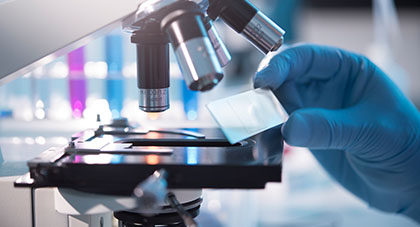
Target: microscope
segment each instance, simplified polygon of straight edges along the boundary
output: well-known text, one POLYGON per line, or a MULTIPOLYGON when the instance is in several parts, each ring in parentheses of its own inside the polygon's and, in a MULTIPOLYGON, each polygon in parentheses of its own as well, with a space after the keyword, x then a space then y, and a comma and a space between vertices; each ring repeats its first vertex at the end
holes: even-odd
MULTIPOLYGON (((15 181, 15 187, 37 188, 56 187, 55 204, 57 212, 75 215, 96 214, 113 211, 121 226, 198 226, 194 219, 198 215, 201 202, 201 189, 206 188, 254 189, 265 187, 266 182, 280 182, 283 141, 279 137, 279 144, 275 149, 264 147, 264 137, 247 139, 236 144, 229 144, 218 129, 169 130, 165 129, 148 129, 132 127, 126 120, 115 120, 110 124, 104 124, 95 129, 89 129, 74 135, 68 145, 62 148, 51 148, 28 162, 29 173, 15 181), (101 203, 103 207, 93 212, 86 209, 86 204, 78 205, 82 201, 87 204, 87 198, 94 203, 101 203), (123 196, 131 199, 122 205, 116 202, 123 196)), ((0 84, 46 63, 58 56, 78 47, 118 26, 131 33, 131 42, 136 45, 137 57, 137 86, 139 90, 139 108, 146 112, 163 112, 169 108, 169 48, 172 47, 188 88, 197 91, 209 91, 223 79, 223 67, 229 63, 231 56, 213 24, 214 20, 221 20, 249 41, 264 54, 279 49, 283 42, 284 31, 247 0, 128 0, 120 2, 94 0, 87 2, 80 0, 58 3, 54 0, 30 1, 16 0, 0 4, 0 26, 2 32, 0 46, 0 84), (22 22, 16 12, 26 13, 35 19, 22 22), (13 18, 24 27, 12 25, 1 18, 13 18), (57 17, 57 21, 42 19, 46 15, 57 17), (73 9, 79 13, 66 18, 73 9), (56 11, 41 8, 48 5, 56 11), (46 28, 36 33, 34 29, 46 28)))

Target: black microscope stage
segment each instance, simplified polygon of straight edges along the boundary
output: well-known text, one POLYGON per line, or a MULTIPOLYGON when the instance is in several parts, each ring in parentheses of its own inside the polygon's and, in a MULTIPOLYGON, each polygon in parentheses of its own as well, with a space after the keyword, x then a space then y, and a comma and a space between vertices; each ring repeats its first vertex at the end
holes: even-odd
POLYGON ((15 187, 63 187, 75 189, 87 192, 118 195, 132 195, 133 189, 157 170, 164 169, 168 172, 167 180, 170 189, 231 188, 249 189, 264 188, 267 182, 281 182, 283 141, 279 129, 274 128, 253 139, 248 139, 232 145, 227 141, 219 129, 173 129, 147 130, 131 127, 123 121, 102 126, 95 130, 86 130, 73 136, 71 141, 66 147, 49 149, 28 162, 30 173, 15 182, 15 187), (272 134, 276 135, 275 140, 277 145, 273 147, 272 134), (268 138, 271 143, 263 143, 268 138), (265 147, 264 144, 270 144, 271 147, 265 147))

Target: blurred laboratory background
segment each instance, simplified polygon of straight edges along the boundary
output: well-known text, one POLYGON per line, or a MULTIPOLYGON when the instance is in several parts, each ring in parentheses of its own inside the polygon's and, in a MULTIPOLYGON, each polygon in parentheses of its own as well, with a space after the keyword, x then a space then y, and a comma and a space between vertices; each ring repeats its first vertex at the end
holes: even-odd
MULTIPOLYGON (((210 101, 252 89, 252 79, 264 55, 223 23, 215 23, 232 56, 232 60, 225 69, 225 76, 221 83, 212 90, 203 93, 187 90, 173 53, 171 52, 170 109, 163 113, 145 113, 138 109, 138 92, 136 74, 136 46, 130 42, 130 35, 118 29, 35 70, 0 87, 0 163, 17 167, 22 174, 27 170, 24 163, 49 147, 64 145, 73 133, 96 126, 98 115, 103 122, 122 117, 127 118, 131 122, 147 127, 217 127, 204 105, 210 101)), ((335 46, 366 55, 382 68, 415 104, 420 108, 420 1, 400 0, 343 0, 339 1, 323 0, 302 1, 296 0, 256 0, 251 1, 268 15, 286 31, 285 46, 300 43, 311 43, 335 46)), ((204 226, 258 226, 263 227, 286 226, 330 227, 365 226, 420 226, 403 216, 384 213, 371 208, 341 187, 328 176, 307 150, 285 146, 283 182, 279 184, 268 184, 265 190, 205 190, 202 210, 198 220, 204 226)), ((9 174, 2 171, 0 176, 9 174)))

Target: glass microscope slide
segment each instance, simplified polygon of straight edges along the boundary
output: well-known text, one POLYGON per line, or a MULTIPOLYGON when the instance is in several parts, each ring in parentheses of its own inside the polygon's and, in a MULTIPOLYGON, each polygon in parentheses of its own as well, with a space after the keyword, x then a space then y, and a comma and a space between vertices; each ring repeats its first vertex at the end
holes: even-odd
POLYGON ((211 102, 207 104, 207 108, 222 130, 229 142, 233 144, 271 128, 279 125, 283 123, 288 119, 288 115, 280 103, 271 90, 258 88, 259 89, 252 90, 236 95, 211 102))

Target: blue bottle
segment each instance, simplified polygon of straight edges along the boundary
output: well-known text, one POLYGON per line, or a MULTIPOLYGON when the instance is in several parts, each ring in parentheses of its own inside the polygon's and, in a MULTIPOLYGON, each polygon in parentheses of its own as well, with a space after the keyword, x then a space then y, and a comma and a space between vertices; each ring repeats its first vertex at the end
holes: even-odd
POLYGON ((110 109, 112 113, 112 118, 119 118, 123 107, 124 95, 124 83, 122 73, 123 62, 122 37, 120 34, 111 34, 105 37, 106 53, 106 60, 108 67, 108 71, 106 83, 106 97, 109 103, 110 109))

